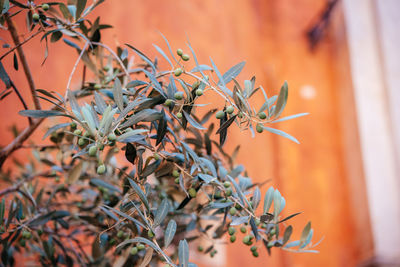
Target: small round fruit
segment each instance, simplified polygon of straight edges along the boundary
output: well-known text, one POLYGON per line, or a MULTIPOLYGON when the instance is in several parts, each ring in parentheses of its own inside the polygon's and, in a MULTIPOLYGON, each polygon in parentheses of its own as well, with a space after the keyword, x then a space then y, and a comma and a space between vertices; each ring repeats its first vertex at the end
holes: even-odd
POLYGON ((174 98, 178 100, 182 100, 183 98, 183 92, 177 92, 174 94, 174 98))
POLYGON ((145 245, 140 243, 137 245, 137 247, 140 251, 141 250, 145 249, 145 245))
POLYGON ((255 222, 256 226, 259 226, 261 223, 260 219, 256 218, 258 219, 255 219, 255 222))
POLYGON ((261 119, 266 119, 267 117, 266 113, 264 112, 260 112, 259 114, 258 112, 258 117, 261 119))
POLYGON ((246 227, 242 226, 240 229, 240 230, 242 233, 246 233, 247 230, 246 227))
POLYGON ((182 56, 183 54, 183 50, 179 48, 178 50, 177 48, 177 54, 178 56, 182 56))
POLYGON ((182 74, 182 69, 180 68, 178 68, 174 70, 174 75, 178 77, 179 76, 182 74))
POLYGON ((258 257, 259 255, 260 254, 256 251, 252 252, 252 254, 254 257, 258 257))
POLYGON ((172 175, 173 177, 178 178, 180 175, 179 171, 175 169, 174 171, 173 169, 172 175))
POLYGON ((233 189, 229 188, 225 191, 225 196, 228 197, 232 196, 232 190, 233 189))
POLYGON ((173 181, 177 184, 181 183, 180 182, 179 178, 177 178, 173 181))
POLYGON ((187 61, 191 58, 190 57, 188 54, 184 54, 180 57, 182 57, 182 60, 187 61))
POLYGON ((216 114, 216 118, 218 119, 220 119, 224 118, 225 114, 225 112, 220 110, 220 112, 219 110, 216 114))
POLYGON ((247 235, 245 236, 244 236, 242 241, 243 241, 244 244, 248 244, 250 241, 250 237, 251 236, 247 235))
POLYGON ((276 232, 275 228, 272 228, 270 232, 271 235, 275 235, 276 233, 276 232))
POLYGON ((22 238, 26 239, 30 239, 32 235, 31 234, 29 231, 23 231, 22 234, 22 238))
POLYGON ((112 133, 108 135, 108 140, 111 142, 116 141, 117 138, 115 134, 113 133, 112 133))
POLYGON ((253 252, 257 251, 257 247, 255 246, 253 246, 249 249, 253 252))
POLYGON ((71 122, 70 125, 71 129, 76 129, 77 125, 75 122, 71 122))
POLYGON ((171 106, 173 102, 172 99, 166 99, 164 103, 165 105, 169 107, 170 106, 171 106))
POLYGON ((228 114, 232 114, 234 111, 234 107, 233 106, 229 106, 226 108, 226 111, 228 114))
POLYGON ((183 116, 181 112, 179 112, 176 114, 177 118, 181 119, 183 116))
POLYGON ((229 235, 234 235, 236 233, 236 229, 233 227, 229 227, 228 230, 229 235))
POLYGON ((237 211, 235 207, 231 207, 229 211, 230 215, 234 216, 235 215, 237 211))
POLYGON ((79 138, 78 141, 78 145, 80 146, 84 146, 86 143, 86 139, 82 138, 79 138))
POLYGON ((204 93, 202 89, 196 89, 195 94, 196 92, 197 97, 198 96, 204 95, 202 94, 204 93))
POLYGON ((198 246, 198 248, 197 248, 199 252, 202 252, 204 250, 202 246, 198 246))
POLYGON ((76 135, 80 136, 82 133, 82 131, 78 129, 76 129, 75 131, 74 129, 74 133, 73 131, 74 135, 76 135))
POLYGON ((268 248, 272 248, 274 246, 274 242, 273 241, 269 241, 271 242, 268 242, 267 246, 268 248))
POLYGON ((89 156, 94 157, 97 155, 97 147, 95 146, 91 146, 89 149, 89 153, 88 151, 89 156))
POLYGON ((148 236, 149 238, 153 238, 155 236, 154 232, 150 229, 148 231, 148 236))
POLYGON ((262 133, 263 132, 263 128, 261 124, 257 124, 256 126, 256 130, 258 133, 262 133))
POLYGON ((231 185, 231 184, 229 181, 225 181, 223 185, 224 185, 225 188, 229 188, 231 185))
POLYGON ((160 159, 160 155, 158 153, 154 153, 153 156, 155 160, 159 160, 160 159))
POLYGON ((221 198, 221 191, 216 191, 214 197, 215 195, 216 200, 217 199, 221 198))
POLYGON ((46 4, 42 4, 42 8, 44 11, 48 11, 49 9, 49 5, 45 3, 46 4))
POLYGON ((197 196, 197 192, 194 188, 190 188, 188 191, 189 195, 191 198, 195 198, 197 196))
POLYGON ((138 248, 137 247, 133 247, 132 249, 131 247, 130 254, 132 255, 136 255, 138 252, 138 248))
POLYGON ((117 236, 118 238, 122 238, 124 236, 124 232, 120 230, 120 231, 117 232, 117 236))
POLYGON ((107 72, 108 71, 110 70, 110 67, 107 65, 103 67, 103 70, 107 72))
POLYGON ((96 83, 94 86, 94 89, 98 90, 101 89, 102 85, 101 87, 101 84, 96 83))
POLYGON ((34 13, 32 16, 33 21, 39 21, 40 17, 38 13, 34 13))
POLYGON ((195 81, 192 85, 192 89, 197 89, 200 85, 200 81, 196 80, 198 81, 195 81))
POLYGON ((21 239, 20 238, 19 243, 22 247, 25 247, 26 243, 25 239, 21 239))
POLYGON ((233 243, 236 241, 236 237, 237 236, 233 235, 231 236, 230 237, 230 242, 233 243))
POLYGON ((97 174, 101 175, 105 173, 106 172, 106 168, 104 164, 102 164, 98 166, 97 169, 97 174))

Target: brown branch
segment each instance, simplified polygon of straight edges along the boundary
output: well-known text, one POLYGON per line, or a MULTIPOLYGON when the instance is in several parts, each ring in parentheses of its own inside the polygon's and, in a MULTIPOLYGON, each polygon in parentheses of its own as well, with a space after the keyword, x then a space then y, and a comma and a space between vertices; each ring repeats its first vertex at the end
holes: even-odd
POLYGON ((33 123, 22 131, 10 144, 3 148, 0 152, 0 170, 8 157, 8 156, 16 150, 22 147, 23 144, 31 135, 44 120, 44 118, 40 118, 33 121, 33 123))
POLYGON ((26 78, 27 78, 33 100, 35 107, 35 109, 40 110, 41 108, 40 104, 39 99, 37 96, 36 88, 34 82, 28 63, 19 40, 18 34, 14 23, 10 18, 8 13, 7 12, 4 16, 7 22, 8 28, 14 43, 17 48, 17 52, 18 54, 24 70, 26 78))
MULTIPOLYGON (((19 181, 13 186, 5 189, 1 191, 0 192, 0 197, 9 193, 16 192, 16 191, 20 191, 20 187, 26 182, 28 182, 32 180, 37 177, 48 175, 48 172, 42 172, 40 173, 26 177, 26 178, 19 181)), ((25 194, 27 194, 21 191, 20 193, 25 194)))

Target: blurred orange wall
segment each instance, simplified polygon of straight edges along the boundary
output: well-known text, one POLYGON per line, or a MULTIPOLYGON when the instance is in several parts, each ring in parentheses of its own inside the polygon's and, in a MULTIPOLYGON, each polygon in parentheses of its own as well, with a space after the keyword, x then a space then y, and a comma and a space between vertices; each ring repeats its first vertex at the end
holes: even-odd
MULTIPOLYGON (((300 140, 300 146, 280 137, 265 133, 252 140, 247 133, 230 130, 227 147, 232 150, 238 143, 242 148, 237 161, 246 165, 250 175, 257 181, 272 179, 271 185, 278 187, 287 200, 284 216, 300 211, 304 213, 292 220, 300 228, 310 219, 313 224, 315 242, 324 237, 323 242, 318 246, 319 254, 296 254, 274 251, 272 257, 267 257, 266 252, 256 259, 252 258, 251 253, 239 242, 227 248, 226 266, 342 266, 354 266, 372 256, 373 250, 368 216, 354 108, 343 19, 340 4, 335 12, 332 23, 326 36, 315 52, 311 53, 305 36, 305 32, 325 5, 325 0, 252 0, 248 1, 232 0, 166 0, 162 1, 108 0, 98 8, 95 14, 103 16, 101 22, 115 26, 103 36, 103 41, 112 46, 128 42, 152 56, 158 56, 151 43, 166 48, 158 31, 167 37, 174 48, 185 48, 186 36, 190 39, 200 61, 208 65, 210 55, 222 72, 242 60, 248 61, 240 80, 256 75, 257 83, 267 89, 270 95, 277 92, 284 80, 289 82, 289 101, 284 116, 307 111, 312 115, 295 120, 279 123, 278 128, 288 132, 300 140)), ((60 42, 50 46, 49 58, 44 66, 40 67, 45 45, 37 40, 25 48, 36 79, 36 87, 64 92, 69 74, 77 57, 77 53, 60 42)), ((1 102, 1 146, 6 144, 12 139, 6 129, 16 121, 21 129, 27 121, 15 114, 22 109, 15 95, 1 102)), ((9 73, 21 91, 28 92, 24 75, 19 71, 9 73)), ((24 20, 21 16, 20 25, 21 31, 25 32, 24 20)), ((20 150, 15 156, 24 158, 24 151, 20 150)), ((1 37, 10 40, 5 31, 1 31, 1 37)), ((79 83, 80 76, 77 72, 75 82, 79 83)), ((4 65, 10 64, 11 57, 8 57, 4 65)), ((31 100, 27 95, 26 99, 32 108, 31 100)), ((40 139, 43 133, 39 131, 36 135, 40 139)), ((262 104, 261 96, 256 104, 262 104)), ((301 229, 294 233, 299 237, 301 229)))

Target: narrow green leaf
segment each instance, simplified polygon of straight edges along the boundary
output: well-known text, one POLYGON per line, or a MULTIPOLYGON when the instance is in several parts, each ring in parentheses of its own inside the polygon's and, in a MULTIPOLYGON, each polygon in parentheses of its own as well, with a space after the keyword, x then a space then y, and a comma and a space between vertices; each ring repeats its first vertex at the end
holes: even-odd
POLYGON ((167 199, 163 199, 156 212, 156 214, 154 220, 153 226, 154 228, 161 224, 167 215, 169 211, 169 203, 167 199))
POLYGON ((180 240, 179 245, 178 251, 179 261, 179 266, 186 267, 188 267, 189 261, 189 247, 187 242, 184 238, 184 240, 180 240))
POLYGON ((194 127, 200 130, 205 130, 206 128, 204 127, 194 119, 191 115, 186 112, 187 111, 182 110, 185 117, 190 124, 194 127))
POLYGON ((309 115, 309 113, 301 113, 297 114, 289 116, 279 119, 273 121, 270 123, 275 123, 284 121, 300 117, 307 115, 309 115))
POLYGON ((118 78, 114 80, 113 94, 115 102, 117 105, 120 111, 122 111, 124 109, 123 104, 123 99, 122 88, 120 80, 118 78))
POLYGON ((49 110, 23 110, 19 112, 20 115, 28 117, 39 118, 44 118, 58 116, 63 116, 72 118, 72 117, 64 113, 59 111, 49 110))
POLYGON ((218 85, 224 85, 224 86, 232 80, 232 79, 237 77, 240 73, 245 65, 245 63, 244 61, 237 64, 232 67, 226 72, 224 73, 222 77, 223 81, 218 81, 218 85))
POLYGON ((81 16, 81 15, 85 8, 87 1, 88 0, 77 0, 76 7, 76 17, 75 17, 77 21, 81 16))
POLYGON ((170 244, 172 241, 174 237, 176 232, 177 226, 176 222, 172 219, 169 222, 165 231, 164 240, 164 247, 167 248, 170 244))
POLYGON ((292 141, 298 144, 300 144, 298 140, 292 136, 280 130, 264 126, 262 126, 263 129, 275 134, 279 135, 283 137, 287 138, 292 141))
POLYGON ((153 45, 156 49, 166 60, 171 66, 172 69, 174 67, 172 63, 168 57, 160 47, 154 44, 153 45))
POLYGON ((309 236, 311 229, 311 222, 308 222, 306 226, 305 226, 303 230, 300 238, 300 242, 299 246, 302 247, 305 243, 307 239, 308 235, 309 236))
POLYGON ((71 124, 69 123, 63 123, 55 125, 48 129, 48 130, 43 137, 43 140, 51 134, 59 129, 61 129, 69 126, 71 124))
POLYGON ((145 206, 148 212, 150 212, 150 209, 148 201, 146 196, 138 184, 132 180, 133 179, 128 178, 129 183, 130 183, 134 190, 137 194, 141 200, 142 202, 145 206))
POLYGON ((275 117, 279 117, 282 112, 283 111, 287 101, 288 95, 288 85, 286 81, 285 81, 280 90, 280 91, 275 109, 274 115, 275 117))
POLYGON ((284 246, 289 240, 292 234, 293 228, 290 224, 285 230, 284 235, 283 234, 282 246, 284 246))

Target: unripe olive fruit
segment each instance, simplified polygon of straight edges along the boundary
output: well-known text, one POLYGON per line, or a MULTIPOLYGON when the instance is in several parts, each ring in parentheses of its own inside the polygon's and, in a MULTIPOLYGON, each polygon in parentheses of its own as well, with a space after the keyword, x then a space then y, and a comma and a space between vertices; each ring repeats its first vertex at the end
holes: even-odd
POLYGON ((138 248, 137 247, 133 247, 132 249, 131 247, 130 254, 132 255, 136 255, 138 252, 138 248))
POLYGON ((76 129, 77 125, 75 122, 71 122, 70 125, 71 129, 76 129))
POLYGON ((226 108, 226 111, 228 114, 232 114, 234 111, 234 107, 233 106, 229 106, 226 108))
POLYGON ((90 147, 88 152, 89 156, 94 157, 97 155, 97 148, 96 146, 92 146, 90 147))
POLYGON ((42 4, 42 9, 45 11, 49 10, 49 5, 47 4, 42 4))
POLYGON ((255 251, 251 254, 255 257, 258 257, 259 255, 260 254, 256 251, 255 251))
POLYGON ((182 56, 183 54, 183 50, 179 48, 178 50, 177 48, 177 54, 178 56, 182 56))
POLYGON ((264 112, 260 112, 258 115, 259 118, 262 119, 266 119, 267 117, 266 113, 264 112))
POLYGON ((173 177, 178 178, 180 175, 179 171, 177 170, 173 170, 172 175, 173 177))
POLYGON ((192 85, 192 89, 197 89, 200 85, 200 81, 196 80, 198 81, 195 81, 192 85))
POLYGON ((177 178, 173 181, 177 184, 181 183, 180 182, 179 178, 177 178))
POLYGON ((164 103, 166 106, 171 106, 173 102, 172 99, 166 99, 164 103))
POLYGON ((204 95, 202 94, 204 93, 202 89, 196 89, 195 94, 196 92, 197 97, 198 96, 204 95))
POLYGON ((253 246, 249 249, 253 252, 257 251, 257 247, 255 246, 253 246))
POLYGON ((256 130, 258 133, 262 133, 263 132, 263 128, 261 124, 257 124, 256 126, 256 130))
POLYGON ((225 114, 225 112, 220 110, 220 112, 219 110, 216 114, 216 118, 218 119, 220 119, 224 118, 225 114))
POLYGON ((174 75, 176 76, 180 76, 182 73, 182 69, 180 68, 178 68, 174 70, 174 75))
POLYGON ((86 139, 82 138, 79 138, 78 141, 78 145, 80 146, 84 146, 86 143, 86 139))
POLYGON ((158 153, 154 153, 153 156, 155 160, 159 160, 160 159, 160 155, 158 153))
POLYGON ((189 195, 191 198, 195 198, 197 196, 197 192, 194 188, 190 188, 188 191, 189 195))
POLYGON ((246 227, 242 226, 240 229, 240 230, 242 233, 246 233, 247 230, 246 227))
POLYGON ((231 236, 230 237, 230 242, 233 243, 236 241, 236 237, 237 236, 233 235, 231 236))
POLYGON ((181 112, 179 112, 176 114, 177 118, 181 119, 183 116, 181 112))
POLYGON ((231 185, 231 184, 229 181, 225 181, 223 185, 224 185, 225 188, 229 188, 231 185))
POLYGON ((115 134, 113 133, 112 133, 108 135, 108 140, 112 142, 115 141, 116 141, 117 138, 115 134))
POLYGON ((244 244, 248 244, 250 241, 250 237, 251 236, 247 235, 245 236, 244 236, 242 241, 243 241, 244 244))
POLYGON ((269 241, 271 242, 268 242, 267 247, 270 248, 274 246, 274 242, 273 241, 269 241))
POLYGON ((232 216, 236 214, 237 211, 235 207, 231 207, 229 211, 230 215, 232 215, 232 216))
POLYGON ((256 218, 258 219, 255 219, 255 222, 256 226, 259 226, 261 223, 260 219, 256 218))
POLYGON ((182 100, 183 98, 183 92, 177 92, 174 94, 174 98, 178 100, 182 100))
POLYGON ((102 164, 98 166, 97 169, 97 174, 101 175, 105 173, 106 171, 106 166, 103 164, 102 164))
POLYGON ((38 13, 34 13, 32 16, 33 21, 39 21, 40 17, 38 13))
POLYGON ((101 84, 96 83, 94 86, 94 89, 98 90, 101 89, 101 84))
POLYGON ((149 238, 153 238, 155 234, 154 233, 150 228, 148 231, 148 236, 149 238))
POLYGON ((22 238, 29 239, 30 239, 32 235, 31 234, 29 231, 23 231, 22 234, 22 238))
POLYGON ((90 137, 91 135, 91 133, 87 131, 88 132, 84 132, 83 136, 86 137, 90 137))
POLYGON ((81 135, 82 133, 82 131, 78 129, 76 131, 75 129, 73 133, 76 135, 81 135))
POLYGON ((182 57, 182 60, 187 61, 191 58, 190 57, 188 54, 184 54, 180 57, 182 57))
POLYGON ((225 192, 226 197, 230 197, 232 194, 232 189, 230 188, 228 188, 225 192))
POLYGON ((117 232, 117 236, 118 238, 122 238, 124 236, 124 232, 120 230, 120 231, 117 232))
POLYGON ((270 232, 271 235, 275 235, 276 233, 276 232, 275 228, 272 228, 270 232))
POLYGON ((202 246, 198 246, 198 248, 197 248, 199 252, 202 252, 204 250, 202 246))
POLYGON ((140 251, 141 250, 145 249, 145 245, 140 243, 137 245, 137 247, 140 251))
POLYGON ((221 191, 216 191, 215 194, 215 198, 221 198, 221 191))
POLYGON ((231 235, 235 234, 236 230, 234 227, 229 227, 228 230, 229 235, 231 235))
POLYGON ((110 69, 110 67, 106 65, 106 66, 103 67, 104 72, 105 71, 109 71, 110 69))

